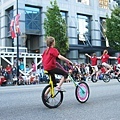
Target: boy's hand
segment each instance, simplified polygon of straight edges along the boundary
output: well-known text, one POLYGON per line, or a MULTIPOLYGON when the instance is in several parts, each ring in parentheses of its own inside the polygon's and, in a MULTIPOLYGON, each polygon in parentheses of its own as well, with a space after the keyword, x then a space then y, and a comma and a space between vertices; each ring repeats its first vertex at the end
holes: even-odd
POLYGON ((69 64, 72 65, 74 64, 70 61, 69 64))
POLYGON ((74 64, 70 61, 66 62, 68 65, 72 65, 74 64))

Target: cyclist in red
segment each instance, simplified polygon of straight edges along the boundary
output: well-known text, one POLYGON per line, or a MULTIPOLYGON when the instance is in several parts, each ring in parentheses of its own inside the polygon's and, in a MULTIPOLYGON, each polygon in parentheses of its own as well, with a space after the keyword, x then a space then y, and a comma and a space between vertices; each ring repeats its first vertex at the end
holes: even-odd
POLYGON ((84 54, 89 57, 91 61, 91 67, 94 67, 96 72, 97 71, 98 71, 97 63, 98 57, 97 58, 95 53, 94 52, 92 56, 91 56, 87 54, 84 54))
POLYGON ((60 90, 61 86, 65 80, 68 76, 68 72, 63 69, 59 67, 58 67, 56 63, 57 63, 56 59, 58 58, 71 64, 73 63, 68 59, 61 55, 57 49, 55 47, 55 41, 54 37, 50 37, 52 36, 48 37, 47 37, 46 41, 47 45, 47 47, 43 53, 42 58, 42 62, 44 70, 48 71, 50 73, 54 84, 56 84, 55 75, 55 74, 62 75, 63 75, 63 76, 60 81, 57 87, 58 90, 60 90))
MULTIPOLYGON (((92 75, 98 72, 97 60, 100 58, 96 57, 96 54, 94 52, 92 56, 91 56, 87 54, 84 54, 89 57, 91 61, 91 68, 92 66, 93 71, 92 75)), ((96 80, 98 76, 98 75, 97 73, 96 76, 96 80)))
POLYGON ((117 64, 120 68, 120 54, 117 58, 116 56, 117 62, 117 64))
POLYGON ((120 55, 117 57, 114 58, 118 61, 117 62, 116 69, 115 69, 117 73, 117 77, 120 73, 120 55))
POLYGON ((108 51, 106 50, 104 50, 102 55, 101 58, 102 65, 106 67, 108 69, 106 73, 111 72, 109 71, 113 70, 112 66, 108 64, 108 60, 111 59, 115 59, 115 57, 111 57, 108 55, 108 51))

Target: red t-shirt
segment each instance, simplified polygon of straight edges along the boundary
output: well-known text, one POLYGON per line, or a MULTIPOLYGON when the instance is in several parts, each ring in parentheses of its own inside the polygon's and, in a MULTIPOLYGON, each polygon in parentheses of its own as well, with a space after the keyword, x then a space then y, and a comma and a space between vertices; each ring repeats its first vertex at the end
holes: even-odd
POLYGON ((12 69, 9 65, 8 67, 7 65, 6 70, 8 73, 9 75, 12 71, 12 69))
POLYGON ((93 66, 97 65, 97 62, 98 58, 96 57, 92 57, 90 58, 91 60, 91 65, 93 66))
POLYGON ((53 47, 46 49, 43 53, 42 57, 42 61, 44 69, 45 70, 51 70, 55 68, 56 68, 56 59, 60 53, 58 51, 56 48, 51 48, 53 47))
POLYGON ((117 63, 120 64, 120 57, 117 58, 117 63))
POLYGON ((102 74, 103 73, 107 72, 106 71, 106 70, 103 66, 101 69, 102 74))
POLYGON ((106 54, 102 56, 101 60, 102 64, 103 62, 107 63, 109 58, 109 56, 110 55, 106 54))

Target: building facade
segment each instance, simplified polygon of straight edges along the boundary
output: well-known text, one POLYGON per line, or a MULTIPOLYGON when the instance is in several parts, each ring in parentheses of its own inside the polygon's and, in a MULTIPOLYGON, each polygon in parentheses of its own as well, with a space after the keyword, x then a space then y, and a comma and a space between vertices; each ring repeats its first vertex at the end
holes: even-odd
MULTIPOLYGON (((57 3, 60 9, 62 16, 66 20, 68 28, 69 48, 69 53, 68 51, 67 57, 74 61, 82 63, 82 62, 86 62, 86 58, 84 54, 86 53, 91 54, 94 52, 96 52, 98 56, 102 54, 100 53, 105 49, 109 49, 111 56, 115 52, 109 48, 109 45, 107 40, 105 37, 103 32, 105 28, 105 23, 106 15, 111 13, 109 8, 112 2, 112 5, 114 1, 106 0, 57 0, 57 3)), ((17 46, 17 42, 16 38, 12 40, 10 33, 10 22, 13 17, 17 14, 17 9, 20 14, 20 28, 21 34, 19 37, 19 46, 22 47, 26 47, 28 50, 28 52, 37 53, 42 53, 46 46, 44 39, 45 32, 43 28, 44 19, 46 16, 45 17, 45 13, 47 10, 47 6, 50 6, 50 0, 0 0, 0 46, 12 47, 16 47, 17 46)))

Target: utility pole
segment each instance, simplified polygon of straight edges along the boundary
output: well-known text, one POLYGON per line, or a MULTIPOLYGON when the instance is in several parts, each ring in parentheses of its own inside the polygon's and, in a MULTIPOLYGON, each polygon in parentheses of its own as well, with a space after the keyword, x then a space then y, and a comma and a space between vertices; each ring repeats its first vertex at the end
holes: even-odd
MULTIPOLYGON (((18 33, 16 33, 17 37, 17 80, 19 80, 19 37, 18 33)), ((16 0, 16 15, 18 15, 18 0, 16 0)))

